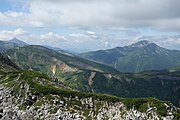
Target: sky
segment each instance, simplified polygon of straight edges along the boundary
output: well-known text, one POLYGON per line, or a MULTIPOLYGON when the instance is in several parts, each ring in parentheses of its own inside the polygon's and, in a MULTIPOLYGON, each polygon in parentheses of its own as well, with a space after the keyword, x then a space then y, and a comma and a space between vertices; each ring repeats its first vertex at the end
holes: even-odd
POLYGON ((163 47, 170 49, 175 49, 180 50, 180 0, 110 0, 0 0, 0 40, 6 41, 16 37, 16 38, 28 43, 33 44, 46 45, 79 52, 99 50, 100 49, 108 49, 132 44, 141 40, 147 40, 155 43, 163 47))

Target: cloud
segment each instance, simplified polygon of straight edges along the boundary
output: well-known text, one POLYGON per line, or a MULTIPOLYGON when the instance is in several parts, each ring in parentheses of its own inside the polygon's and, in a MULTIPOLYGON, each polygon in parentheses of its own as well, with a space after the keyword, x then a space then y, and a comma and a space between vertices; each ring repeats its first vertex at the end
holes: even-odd
POLYGON ((137 33, 132 30, 124 29, 117 30, 119 29, 114 29, 112 33, 107 32, 103 32, 103 33, 95 31, 96 32, 91 31, 87 32, 87 31, 76 33, 71 33, 65 36, 63 35, 52 32, 49 32, 38 35, 32 34, 21 28, 18 28, 14 30, 1 30, 0 33, 0 40, 9 40, 15 37, 26 42, 30 44, 34 44, 45 45, 62 48, 63 49, 70 49, 75 48, 93 50, 106 49, 123 46, 132 44, 141 40, 147 40, 151 42, 153 42, 163 47, 173 49, 179 49, 180 51, 180 35, 153 35, 149 36, 141 35, 140 33, 134 34, 137 33), (126 36, 122 36, 122 34, 131 34, 130 36, 124 35, 126 36))
POLYGON ((95 35, 95 32, 91 31, 86 31, 86 33, 91 35, 95 35))
POLYGON ((72 43, 75 44, 86 44, 96 40, 97 36, 95 34, 89 33, 85 32, 87 33, 73 33, 69 34, 68 39, 71 40, 72 43))
POLYGON ((51 46, 58 47, 64 47, 64 45, 66 45, 68 41, 67 40, 64 36, 51 32, 47 32, 49 33, 38 35, 40 36, 36 36, 36 38, 39 42, 39 44, 51 46))
POLYGON ((52 32, 44 33, 46 34, 35 35, 30 33, 26 31, 21 28, 17 28, 17 29, 10 31, 12 30, 1 30, 0 33, 0 40, 6 41, 12 39, 12 38, 16 38, 21 40, 30 44, 43 45, 47 45, 57 47, 62 47, 65 43, 66 45, 66 38, 63 36, 52 32))
POLYGON ((4 12, 0 12, 0 24, 3 25, 8 25, 8 24, 16 26, 25 26, 38 27, 61 26, 91 26, 110 27, 114 26, 119 27, 152 27, 156 29, 180 30, 180 11, 179 13, 180 1, 178 0, 120 0, 37 0, 26 1, 18 0, 25 4, 21 6, 27 6, 28 11, 22 11, 18 12, 12 11, 4 12))
POLYGON ((56 34, 52 32, 48 32, 48 33, 40 35, 40 39, 45 40, 60 41, 58 40, 62 41, 65 41, 67 39, 63 36, 58 34, 56 34))
POLYGON ((106 34, 99 33, 99 34, 96 33, 91 31, 82 33, 72 33, 66 36, 61 35, 56 33, 50 32, 38 35, 32 34, 26 31, 21 28, 18 28, 14 30, 1 30, 0 33, 0 40, 9 40, 15 37, 26 42, 30 44, 48 45, 50 46, 59 47, 64 49, 71 48, 77 48, 94 50, 101 49, 105 49, 114 47, 118 46, 122 46, 122 45, 127 43, 127 40, 123 39, 115 38, 113 36, 106 34))
POLYGON ((4 30, 0 31, 0 40, 9 40, 15 37, 25 38, 30 35, 27 33, 29 32, 24 31, 22 28, 18 28, 12 31, 4 30))

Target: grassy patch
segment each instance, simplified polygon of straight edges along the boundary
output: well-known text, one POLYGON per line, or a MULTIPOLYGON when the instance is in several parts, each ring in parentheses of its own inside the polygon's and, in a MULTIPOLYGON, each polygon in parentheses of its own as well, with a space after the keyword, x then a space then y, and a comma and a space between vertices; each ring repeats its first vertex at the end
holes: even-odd
POLYGON ((123 99, 123 100, 122 102, 126 105, 128 109, 132 108, 134 105, 134 108, 141 112, 146 112, 148 108, 148 103, 150 106, 151 107, 156 107, 157 109, 157 111, 156 111, 158 115, 162 116, 166 116, 167 114, 166 106, 163 104, 166 103, 157 99, 151 98, 126 98, 128 99, 123 99))

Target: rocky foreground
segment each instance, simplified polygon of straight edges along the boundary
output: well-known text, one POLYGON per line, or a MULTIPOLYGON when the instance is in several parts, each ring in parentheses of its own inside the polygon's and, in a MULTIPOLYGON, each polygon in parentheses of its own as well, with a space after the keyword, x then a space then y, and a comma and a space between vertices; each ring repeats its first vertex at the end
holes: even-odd
POLYGON ((56 84, 53 88, 54 81, 41 74, 30 71, 2 72, 1 70, 0 89, 0 120, 40 120, 38 119, 46 120, 81 120, 86 119, 93 120, 91 119, 98 120, 108 119, 111 120, 159 120, 161 119, 166 120, 170 120, 179 119, 179 109, 172 105, 171 103, 159 101, 159 100, 151 98, 143 99, 126 99, 105 95, 85 93, 82 93, 70 90, 61 84, 56 84))
MULTIPOLYGON (((91 97, 84 98, 80 98, 77 96, 73 97, 69 96, 70 97, 64 97, 56 95, 51 95, 40 97, 31 94, 28 89, 30 87, 26 86, 25 92, 26 90, 27 92, 24 99, 20 100, 11 95, 12 91, 12 90, 1 86, 0 89, 0 116, 1 120, 37 120, 41 119, 50 120, 72 120, 93 119, 100 120, 104 119, 115 120, 141 120, 139 119, 146 120, 156 120, 160 119, 167 120, 174 120, 172 119, 176 117, 171 113, 177 109, 173 106, 170 106, 166 104, 164 102, 164 105, 166 105, 167 111, 167 115, 163 117, 164 116, 157 116, 159 115, 155 112, 157 109, 156 107, 152 107, 149 105, 147 110, 144 112, 140 112, 134 108, 128 110, 126 106, 126 105, 121 102, 113 102, 96 99, 95 99, 91 97), (22 106, 22 105, 26 105, 27 106, 22 106)), ((21 97, 20 95, 19 98, 21 97)))

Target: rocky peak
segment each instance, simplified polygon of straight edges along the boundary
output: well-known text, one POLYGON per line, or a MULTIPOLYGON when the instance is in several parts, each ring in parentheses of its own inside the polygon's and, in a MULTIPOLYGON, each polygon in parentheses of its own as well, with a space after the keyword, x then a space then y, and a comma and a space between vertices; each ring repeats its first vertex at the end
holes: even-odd
POLYGON ((12 39, 10 40, 12 41, 19 41, 16 37, 12 39))
POLYGON ((145 47, 151 44, 154 44, 146 40, 141 40, 143 41, 140 41, 129 46, 132 47, 145 47))

